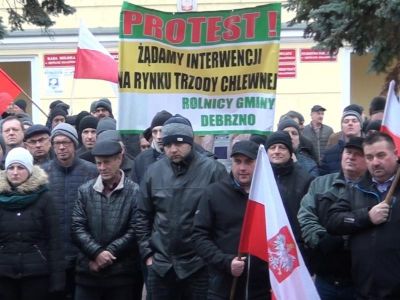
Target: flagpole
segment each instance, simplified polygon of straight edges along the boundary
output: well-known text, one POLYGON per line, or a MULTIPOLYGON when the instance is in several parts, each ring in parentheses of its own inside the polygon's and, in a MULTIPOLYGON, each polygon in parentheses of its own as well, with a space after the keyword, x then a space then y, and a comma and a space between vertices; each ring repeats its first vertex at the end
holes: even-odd
POLYGON ((39 109, 40 112, 43 113, 46 118, 48 118, 48 115, 41 109, 39 105, 37 105, 29 95, 23 90, 22 91, 22 92, 34 106, 38 109, 39 109))
POLYGON ((72 106, 73 98, 75 90, 75 78, 73 78, 72 85, 71 93, 69 102, 70 110, 70 115, 74 114, 73 113, 73 109, 72 106))
MULTIPOLYGON (((234 300, 236 289, 238 279, 239 278, 235 276, 233 279, 230 293, 230 300, 234 300)), ((239 252, 237 258, 238 256, 238 260, 241 260, 242 255, 243 254, 239 252)))
POLYGON ((392 204, 392 200, 394 192, 398 184, 400 177, 400 167, 398 167, 397 170, 396 175, 387 194, 384 200, 384 202, 390 205, 392 204))

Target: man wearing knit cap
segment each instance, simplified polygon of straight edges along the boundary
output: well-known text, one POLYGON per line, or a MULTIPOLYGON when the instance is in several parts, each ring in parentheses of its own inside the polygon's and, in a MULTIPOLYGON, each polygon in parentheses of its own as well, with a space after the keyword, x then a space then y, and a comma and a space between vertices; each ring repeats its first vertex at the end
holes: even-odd
POLYGON ((80 156, 84 153, 88 151, 91 151, 95 145, 96 141, 96 129, 98 124, 98 120, 95 116, 88 115, 81 119, 78 129, 78 137, 82 144, 78 150, 77 151, 77 155, 80 156))
POLYGON ((51 111, 49 116, 49 120, 51 127, 51 129, 55 128, 59 123, 63 123, 66 122, 67 115, 66 111, 63 108, 57 107, 51 111))
POLYGON ((316 162, 312 157, 312 151, 309 149, 301 145, 301 134, 299 125, 293 120, 289 118, 285 118, 287 119, 282 119, 278 125, 278 131, 284 131, 288 132, 290 136, 292 141, 293 151, 292 157, 293 161, 301 166, 310 174, 315 177, 319 175, 318 166, 316 162))
POLYGON ((320 175, 330 174, 340 171, 341 156, 345 145, 348 141, 350 137, 362 137, 362 118, 360 114, 356 111, 352 110, 348 110, 343 112, 341 121, 341 125, 342 135, 337 144, 327 148, 321 160, 320 167, 320 175))
MULTIPOLYGON (((353 111, 358 112, 361 117, 362 123, 362 127, 363 129, 367 126, 368 120, 367 122, 367 118, 364 112, 364 108, 361 106, 357 104, 350 104, 343 109, 343 113, 346 111, 353 111)), ((342 138, 343 132, 341 131, 334 133, 330 136, 328 141, 327 148, 331 147, 333 145, 337 144, 340 138, 342 138)))
POLYGON ((135 168, 136 177, 139 184, 143 177, 145 172, 150 165, 161 157, 163 153, 163 149, 162 132, 163 125, 172 115, 172 114, 164 110, 157 113, 153 118, 150 127, 144 131, 150 132, 151 140, 151 148, 142 152, 136 157, 135 168))
POLYGON ((34 163, 38 165, 42 165, 48 161, 53 157, 53 153, 51 150, 50 134, 50 130, 46 126, 38 124, 35 124, 26 130, 24 140, 25 147, 27 148, 32 155, 34 159, 34 163))
POLYGON ((119 142, 107 139, 98 141, 92 150, 99 173, 98 177, 85 183, 79 188, 78 199, 73 209, 72 222, 72 237, 79 250, 78 259, 76 265, 76 293, 74 300, 103 299, 119 300, 130 299, 140 300, 143 283, 140 266, 140 259, 135 232, 135 213, 139 186, 126 177, 120 168, 122 161, 122 148, 119 142))
POLYGON ((208 263, 210 277, 208 291, 208 299, 229 299, 233 278, 237 278, 235 299, 270 299, 270 288, 267 263, 254 256, 245 257, 238 257, 237 255, 243 220, 245 213, 259 145, 250 140, 241 140, 233 145, 231 153, 232 168, 230 175, 222 181, 211 184, 206 190, 201 199, 195 216, 193 234, 193 241, 198 254, 208 263), (246 287, 246 281, 252 282, 250 286, 246 287), (251 264, 247 270, 246 266, 247 263, 251 264))
POLYGON ((297 215, 302 197, 307 193, 310 184, 313 178, 305 169, 296 163, 294 163, 291 157, 293 152, 292 142, 289 134, 284 131, 278 131, 271 134, 267 139, 265 146, 274 174, 284 207, 296 240, 307 266, 309 266, 308 260, 309 256, 307 252, 301 235, 300 228, 297 218, 297 215))
POLYGON ((197 255, 193 246, 192 237, 193 222, 198 203, 206 187, 211 183, 222 180, 227 176, 225 166, 193 150, 193 131, 188 120, 178 114, 165 121, 162 131, 165 156, 149 167, 141 183, 140 195, 138 203, 136 232, 139 242, 139 247, 142 258, 146 265, 148 273, 147 282, 148 291, 152 299, 206 299, 208 280, 208 270, 202 258, 197 255))
POLYGON ((76 129, 72 125, 65 123, 59 123, 51 132, 51 140, 55 155, 53 159, 43 165, 43 169, 48 173, 50 182, 49 186, 59 217, 62 233, 62 240, 65 248, 67 267, 67 289, 66 294, 72 297, 74 288, 74 269, 77 251, 71 240, 71 218, 73 206, 78 196, 78 187, 83 183, 93 178, 97 175, 96 165, 78 158, 75 152, 78 146, 78 137, 76 129))
POLYGON ((109 117, 113 118, 112 112, 112 108, 110 100, 107 98, 102 98, 98 100, 97 100, 94 105, 94 114, 99 120, 105 117, 109 117))
POLYGON ((372 98, 369 108, 370 119, 371 121, 378 120, 382 120, 384 112, 386 101, 385 97, 379 96, 372 98))
POLYGON ((116 130, 116 120, 113 118, 109 117, 105 117, 100 119, 99 119, 96 130, 96 134, 98 135, 102 132, 106 130, 116 130))
POLYGON ((311 110, 311 121, 309 125, 305 126, 303 131, 303 135, 310 140, 313 144, 314 148, 317 153, 318 163, 322 156, 322 155, 326 148, 327 143, 330 136, 333 132, 333 130, 330 126, 323 124, 324 113, 326 110, 325 108, 319 105, 314 105, 311 110))

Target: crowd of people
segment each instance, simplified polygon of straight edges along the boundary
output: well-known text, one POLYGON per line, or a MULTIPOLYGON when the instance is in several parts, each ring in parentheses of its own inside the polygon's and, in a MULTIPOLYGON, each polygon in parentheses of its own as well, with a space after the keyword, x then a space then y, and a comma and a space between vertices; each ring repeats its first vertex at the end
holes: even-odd
POLYGON ((59 100, 52 102, 46 125, 34 124, 26 112, 26 104, 22 99, 12 103, 1 119, 0 223, 0 300, 66 299, 87 300, 200 299, 272 299, 267 262, 250 255, 237 253, 241 230, 259 146, 263 143, 271 164, 276 183, 297 244, 322 300, 400 300, 400 241, 395 232, 400 223, 399 187, 389 192, 398 169, 398 152, 390 136, 379 131, 386 99, 377 96, 371 102, 368 118, 360 105, 352 104, 344 108, 341 119, 341 132, 335 133, 323 120, 326 108, 315 104, 310 111, 311 122, 305 126, 304 116, 295 111, 290 111, 279 118, 276 131, 266 136, 255 135, 236 137, 230 151, 231 166, 229 171, 194 134, 190 119, 164 110, 155 114, 149 127, 139 136, 122 135, 116 128, 111 102, 105 98, 94 101, 88 110, 73 116, 68 114, 69 106, 59 100))

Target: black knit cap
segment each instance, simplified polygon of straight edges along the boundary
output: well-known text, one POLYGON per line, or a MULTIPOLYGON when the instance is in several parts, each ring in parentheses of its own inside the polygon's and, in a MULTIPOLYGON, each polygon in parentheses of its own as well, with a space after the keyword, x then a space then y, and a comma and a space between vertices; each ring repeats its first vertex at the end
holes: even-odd
POLYGON ((40 124, 35 124, 30 127, 25 131, 24 140, 25 141, 30 138, 36 135, 41 134, 48 134, 50 137, 51 133, 48 127, 45 126, 40 124))
POLYGON ((259 145, 256 143, 250 140, 243 140, 237 142, 233 145, 231 153, 231 157, 232 157, 239 154, 244 155, 253 160, 255 160, 257 157, 259 145))
POLYGON ((293 149, 291 137, 290 137, 289 133, 288 133, 284 131, 277 131, 268 136, 267 140, 265 144, 265 148, 268 150, 272 145, 280 143, 281 144, 285 145, 288 149, 291 155, 293 153, 293 149))
POLYGON ((99 121, 97 118, 91 115, 86 115, 88 116, 83 117, 80 122, 79 124, 79 128, 78 132, 81 134, 85 129, 90 128, 96 129, 99 121))
POLYGON ((78 130, 79 128, 79 126, 82 119, 86 116, 90 115, 90 113, 86 111, 83 111, 79 112, 76 116, 75 125, 78 130))
POLYGON ((347 106, 343 109, 343 112, 350 111, 355 111, 361 115, 362 115, 364 108, 361 106, 357 104, 351 104, 347 106))
POLYGON ((278 130, 283 130, 288 127, 292 127, 296 128, 299 133, 300 129, 298 123, 292 119, 288 118, 285 118, 279 122, 278 126, 278 130))
POLYGON ((26 102, 24 99, 19 99, 15 101, 14 104, 15 105, 19 107, 19 108, 25 112, 26 110, 27 103, 26 102))
POLYGON ((96 142, 96 143, 94 147, 91 151, 92 155, 95 156, 111 156, 116 155, 122 152, 122 148, 121 144, 115 141, 109 141, 104 141, 96 142))
POLYGON ((372 115, 379 112, 383 112, 385 108, 386 100, 385 98, 381 96, 378 96, 373 98, 370 104, 369 110, 369 114, 372 115))
POLYGON ((365 129, 365 132, 367 132, 371 130, 380 131, 380 129, 382 124, 382 120, 376 120, 372 121, 369 121, 365 129))
POLYGON ((64 108, 58 107, 56 107, 52 110, 51 111, 49 117, 50 122, 52 122, 55 117, 58 116, 63 116, 65 118, 67 117, 67 113, 64 108))
POLYGON ((172 115, 172 114, 167 111, 163 110, 159 112, 153 117, 150 128, 151 128, 151 130, 155 127, 159 126, 163 126, 166 121, 173 116, 172 115))
POLYGON ((177 114, 170 118, 164 123, 162 132, 163 138, 163 144, 168 145, 172 143, 187 143, 191 145, 193 144, 193 130, 190 121, 184 117, 178 114, 177 114))

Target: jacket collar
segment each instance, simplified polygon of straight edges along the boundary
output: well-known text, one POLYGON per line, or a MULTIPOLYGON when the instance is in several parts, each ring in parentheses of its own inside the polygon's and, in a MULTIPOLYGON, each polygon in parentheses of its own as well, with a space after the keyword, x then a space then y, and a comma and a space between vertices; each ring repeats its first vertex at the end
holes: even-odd
MULTIPOLYGON (((103 193, 104 189, 103 181, 102 180, 101 175, 99 175, 96 180, 93 186, 93 189, 98 192, 101 193, 103 193)), ((125 174, 124 173, 121 169, 120 172, 121 172, 121 176, 120 180, 118 184, 111 192, 111 193, 118 190, 122 190, 124 187, 125 174)))
POLYGON ((21 194, 25 194, 30 193, 37 190, 42 186, 48 184, 48 177, 45 171, 38 166, 33 165, 32 173, 28 179, 23 183, 15 188, 12 187, 7 178, 6 174, 6 170, 0 171, 0 193, 9 193, 13 191, 21 194))

